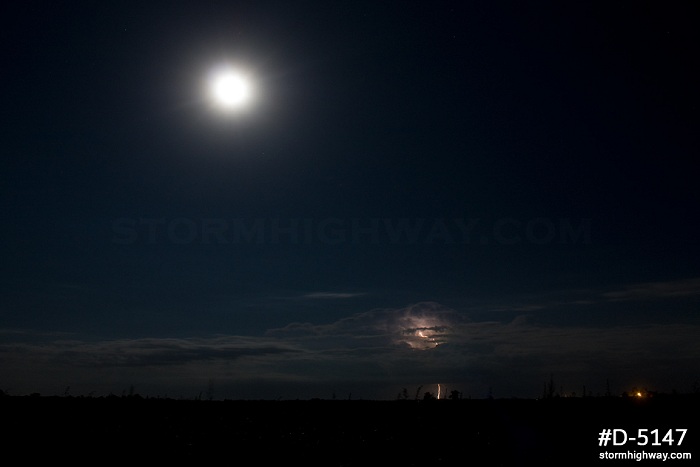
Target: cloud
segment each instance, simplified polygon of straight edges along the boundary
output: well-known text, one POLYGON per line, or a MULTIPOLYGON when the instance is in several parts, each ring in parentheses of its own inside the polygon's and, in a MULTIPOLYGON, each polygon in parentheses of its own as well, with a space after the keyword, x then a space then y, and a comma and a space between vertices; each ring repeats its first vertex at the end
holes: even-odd
POLYGON ((353 298, 365 295, 364 293, 357 293, 335 292, 315 292, 302 295, 302 298, 311 299, 346 299, 353 298))
POLYGON ((430 348, 445 342, 449 335, 449 330, 452 325, 464 318, 453 310, 434 302, 421 302, 404 308, 394 309, 376 309, 346 317, 329 324, 316 325, 309 323, 291 323, 285 327, 269 330, 266 335, 281 338, 292 338, 302 339, 306 342, 324 340, 333 341, 337 345, 343 345, 355 347, 357 343, 372 342, 386 346, 406 345, 413 348, 430 348))
POLYGON ((0 346, 0 354, 23 354, 58 364, 85 367, 119 367, 180 365, 198 361, 217 360, 233 360, 244 357, 286 353, 296 351, 276 343, 260 342, 254 339, 232 336, 217 336, 209 338, 191 338, 187 339, 159 338, 123 339, 99 341, 61 340, 39 343, 8 344, 0 346))
POLYGON ((518 315, 511 321, 471 321, 454 311, 434 303, 422 303, 399 309, 380 309, 357 314, 329 324, 293 323, 283 328, 270 330, 267 335, 290 341, 310 353, 302 354, 305 359, 331 361, 339 373, 344 368, 369 367, 382 368, 382 379, 401 381, 440 381, 476 387, 497 386, 511 394, 521 394, 538 390, 538 384, 552 373, 577 387, 588 382, 589 388, 602 387, 606 379, 643 380, 658 386, 673 384, 681 387, 700 365, 700 344, 696 337, 700 331, 700 326, 675 324, 622 325, 613 327, 545 325, 539 324, 526 315, 518 315))
POLYGON ((500 297, 471 306, 468 310, 471 316, 478 317, 498 316, 502 319, 525 315, 529 315, 541 321, 557 322, 563 324, 581 323, 605 325, 640 324, 641 321, 652 323, 688 322, 699 323, 696 311, 700 303, 700 278, 686 278, 672 281, 654 281, 620 286, 606 290, 601 288, 569 289, 524 295, 500 297))
POLYGON ((580 388, 583 383, 593 390, 603 391, 606 379, 660 389, 689 387, 700 364, 700 326, 673 324, 622 325, 611 327, 544 325, 521 315, 510 321, 475 321, 452 309, 433 302, 423 302, 400 308, 371 310, 354 314, 330 323, 293 323, 258 336, 214 336, 191 338, 156 338, 105 340, 84 340, 53 336, 34 336, 26 341, 0 340, 0 371, 8 381, 15 380, 21 388, 40 384, 48 379, 78 386, 104 388, 129 381, 164 392, 173 392, 173 387, 181 387, 184 393, 205 385, 208 378, 215 378, 225 397, 256 397, 262 394, 293 397, 327 396, 328 388, 361 387, 368 398, 392 397, 403 387, 437 383, 477 395, 485 395, 491 386, 501 395, 538 396, 542 383, 553 373, 564 386, 580 388))
POLYGON ((620 290, 611 291, 603 294, 606 299, 613 301, 633 301, 668 298, 677 298, 695 296, 700 296, 700 278, 690 278, 679 280, 641 283, 628 286, 620 290))

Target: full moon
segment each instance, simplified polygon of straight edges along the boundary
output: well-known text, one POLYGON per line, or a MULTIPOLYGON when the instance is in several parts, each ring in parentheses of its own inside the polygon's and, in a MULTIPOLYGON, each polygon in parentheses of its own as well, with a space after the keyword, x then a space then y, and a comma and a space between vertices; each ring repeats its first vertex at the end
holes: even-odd
POLYGON ((218 70, 211 75, 209 83, 209 92, 212 99, 219 107, 225 110, 237 110, 243 108, 248 105, 252 97, 252 92, 250 80, 242 72, 229 68, 218 70))

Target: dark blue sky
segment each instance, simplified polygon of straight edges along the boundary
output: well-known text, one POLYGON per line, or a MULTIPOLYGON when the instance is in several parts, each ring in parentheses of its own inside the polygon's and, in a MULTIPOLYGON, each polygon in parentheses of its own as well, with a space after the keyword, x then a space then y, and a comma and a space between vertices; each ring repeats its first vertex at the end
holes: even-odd
POLYGON ((3 212, 0 323, 0 389, 12 392, 118 392, 133 384, 144 393, 192 396, 213 381, 221 397, 328 397, 332 391, 390 399, 402 388, 443 384, 480 397, 491 387, 497 395, 535 396, 552 373, 573 392, 583 385, 600 392, 610 377, 620 391, 643 384, 662 390, 688 390, 700 376, 699 328, 700 266, 697 172, 699 95, 697 9, 689 2, 564 5, 559 2, 240 2, 156 3, 22 2, 3 13, 2 165, 0 191, 3 212), (238 63, 255 78, 256 98, 246 112, 228 116, 212 108, 204 87, 207 73, 222 62, 238 63))

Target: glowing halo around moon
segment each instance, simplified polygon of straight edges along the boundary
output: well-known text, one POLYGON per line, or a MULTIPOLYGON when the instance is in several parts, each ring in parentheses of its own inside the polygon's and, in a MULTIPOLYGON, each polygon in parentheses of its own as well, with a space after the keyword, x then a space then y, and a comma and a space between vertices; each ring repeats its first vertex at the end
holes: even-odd
POLYGON ((252 81, 250 77, 245 73, 233 67, 225 66, 216 69, 210 73, 207 85, 208 94, 210 99, 216 107, 225 112, 233 112, 240 111, 249 107, 254 96, 252 81))

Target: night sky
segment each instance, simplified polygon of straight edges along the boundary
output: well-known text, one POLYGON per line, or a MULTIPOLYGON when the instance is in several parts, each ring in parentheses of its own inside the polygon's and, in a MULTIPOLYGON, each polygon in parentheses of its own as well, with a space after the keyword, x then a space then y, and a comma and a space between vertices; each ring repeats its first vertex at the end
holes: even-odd
POLYGON ((550 377, 563 393, 648 390, 690 392, 700 378, 700 191, 698 187, 699 15, 692 2, 412 2, 406 1, 26 2, 3 7, 0 47, 2 51, 0 290, 0 389, 10 394, 119 394, 131 388, 142 395, 193 398, 204 391, 216 398, 314 398, 393 399, 401 392, 457 390, 470 397, 539 397, 550 377), (245 107, 226 111, 211 100, 207 77, 222 64, 236 67, 249 77, 253 95, 245 107))

